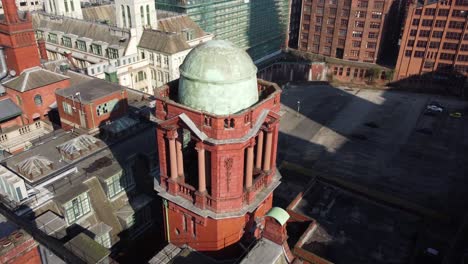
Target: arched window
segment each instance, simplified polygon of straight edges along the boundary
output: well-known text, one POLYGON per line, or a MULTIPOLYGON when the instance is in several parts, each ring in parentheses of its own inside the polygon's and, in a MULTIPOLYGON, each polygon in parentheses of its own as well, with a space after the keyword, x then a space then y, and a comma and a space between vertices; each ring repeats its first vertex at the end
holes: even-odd
POLYGON ((132 23, 130 11, 130 8, 127 4, 127 11, 128 23, 130 28, 132 27, 132 23))
POLYGON ((75 6, 74 8, 73 0, 70 0, 71 10, 73 13, 75 10, 75 6))
POLYGON ((146 8, 147 21, 147 25, 151 25, 150 18, 150 12, 149 5, 147 5, 146 8))
POLYGON ((40 105, 42 105, 43 101, 42 103, 42 99, 41 95, 38 94, 34 96, 34 100, 35 104, 39 106, 40 105))
POLYGON ((144 20, 144 9, 143 4, 141 7, 140 5, 141 24, 143 26, 145 25, 144 20))
POLYGON ((123 27, 126 28, 127 26, 127 24, 125 14, 125 7, 122 5, 121 4, 122 13, 123 27))

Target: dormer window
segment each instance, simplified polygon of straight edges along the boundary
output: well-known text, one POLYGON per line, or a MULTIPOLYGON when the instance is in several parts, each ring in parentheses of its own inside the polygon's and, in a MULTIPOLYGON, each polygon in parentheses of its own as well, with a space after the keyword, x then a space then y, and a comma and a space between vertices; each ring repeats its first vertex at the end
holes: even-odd
POLYGON ((109 59, 115 59, 119 58, 119 54, 117 49, 112 48, 108 48, 107 51, 107 55, 109 59))
POLYGON ((186 28, 181 31, 185 34, 185 36, 186 40, 189 41, 193 39, 193 34, 194 30, 189 28, 186 28))
POLYGON ((63 207, 65 211, 65 217, 69 225, 74 223, 85 215, 88 214, 91 210, 88 194, 89 193, 85 192, 67 202, 63 205, 63 207))
POLYGON ((79 50, 83 51, 87 51, 86 44, 86 42, 81 40, 77 40, 76 43, 76 48, 79 50))
POLYGON ((38 39, 39 40, 44 38, 44 32, 39 30, 37 31, 36 32, 36 39, 38 39))
POLYGON ((57 44, 58 43, 57 38, 57 34, 51 33, 49 33, 48 36, 48 40, 47 40, 48 42, 57 44))
POLYGON ((71 39, 70 37, 62 37, 62 45, 66 47, 72 48, 72 44, 71 39))
POLYGON ((133 177, 124 171, 120 171, 120 172, 106 180, 105 182, 107 187, 107 195, 109 199, 111 199, 115 197, 123 191, 126 190, 134 185, 133 177))
POLYGON ((101 45, 95 44, 91 44, 91 52, 96 55, 102 56, 102 49, 101 45))

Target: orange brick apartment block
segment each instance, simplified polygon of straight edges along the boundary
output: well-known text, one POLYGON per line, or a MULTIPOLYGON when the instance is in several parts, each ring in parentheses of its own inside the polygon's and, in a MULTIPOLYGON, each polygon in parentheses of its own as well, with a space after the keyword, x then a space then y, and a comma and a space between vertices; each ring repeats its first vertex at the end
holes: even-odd
POLYGON ((79 127, 91 131, 95 130, 108 121, 112 121, 121 117, 127 113, 128 105, 126 88, 117 84, 98 79, 92 79, 66 89, 56 91, 56 95, 57 105, 62 125, 66 130, 75 127, 79 127))
POLYGON ((441 1, 420 6, 414 5, 410 6, 401 43, 398 59, 395 72, 395 80, 403 79, 412 75, 418 75, 435 71, 450 71, 455 70, 466 76, 468 71, 468 41, 467 26, 468 4, 468 0, 453 0, 451 1, 441 1))
POLYGON ((393 2, 388 0, 304 0, 303 3, 300 34, 299 39, 299 50, 349 60, 375 63, 378 57, 381 41, 385 26, 386 17, 393 2))

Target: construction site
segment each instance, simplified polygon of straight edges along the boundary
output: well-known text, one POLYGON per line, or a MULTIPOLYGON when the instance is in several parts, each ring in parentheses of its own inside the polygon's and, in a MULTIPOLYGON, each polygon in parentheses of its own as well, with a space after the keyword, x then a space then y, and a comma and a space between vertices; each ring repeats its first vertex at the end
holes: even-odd
POLYGON ((293 219, 288 227, 289 245, 295 254, 308 261, 328 261, 332 263, 463 263, 466 246, 466 190, 468 186, 467 171, 467 152, 468 142, 465 135, 467 103, 451 97, 384 90, 365 90, 307 83, 303 84, 288 84, 283 87, 282 102, 282 116, 277 163, 283 176, 282 183, 275 192, 274 204, 287 209, 293 219))

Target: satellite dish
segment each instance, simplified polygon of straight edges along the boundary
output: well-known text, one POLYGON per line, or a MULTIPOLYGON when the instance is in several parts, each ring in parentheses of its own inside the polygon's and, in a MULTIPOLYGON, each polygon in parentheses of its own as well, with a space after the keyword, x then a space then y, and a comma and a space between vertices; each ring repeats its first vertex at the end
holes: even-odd
POLYGON ((12 76, 16 76, 16 71, 14 70, 10 70, 9 74, 12 76))

